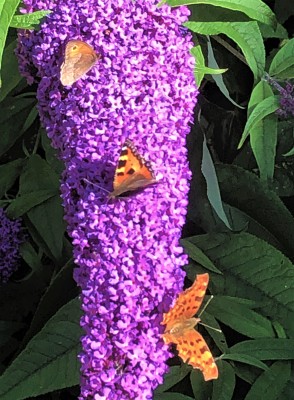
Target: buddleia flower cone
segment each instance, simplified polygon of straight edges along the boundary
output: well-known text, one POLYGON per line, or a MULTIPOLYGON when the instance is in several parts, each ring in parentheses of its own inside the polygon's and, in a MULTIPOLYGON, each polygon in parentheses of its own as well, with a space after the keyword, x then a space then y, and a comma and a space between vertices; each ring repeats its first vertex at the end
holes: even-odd
POLYGON ((195 61, 189 52, 192 46, 191 35, 180 25, 188 19, 189 12, 186 7, 172 8, 166 5, 158 8, 155 1, 138 0, 42 1, 24 0, 28 11, 48 8, 52 11, 43 22, 39 31, 20 33, 18 51, 20 69, 29 82, 38 81, 38 107, 43 125, 65 166, 61 187, 64 209, 69 233, 73 240, 76 267, 75 278, 81 289, 82 306, 84 314, 80 322, 86 334, 82 338, 80 399, 135 400, 152 399, 154 389, 162 382, 170 352, 162 339, 162 316, 183 286, 184 273, 181 267, 188 261, 179 242, 186 213, 190 174, 187 159, 186 136, 189 132, 197 96, 193 73, 195 61), (152 167, 158 183, 126 198, 109 200, 106 190, 111 191, 116 166, 121 149, 127 139, 132 141, 140 154, 152 167), (59 78, 66 43, 74 38, 89 43, 102 58, 86 75, 70 86, 63 86, 59 78))

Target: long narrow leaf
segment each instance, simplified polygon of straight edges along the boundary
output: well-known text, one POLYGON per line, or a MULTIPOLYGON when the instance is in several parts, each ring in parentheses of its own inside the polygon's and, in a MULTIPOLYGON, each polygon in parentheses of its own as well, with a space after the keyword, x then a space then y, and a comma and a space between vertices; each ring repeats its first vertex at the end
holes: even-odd
POLYGON ((208 148, 205 135, 204 134, 203 143, 203 148, 202 157, 201 170, 206 181, 207 189, 207 196, 211 205, 218 216, 229 229, 231 229, 230 224, 224 210, 221 197, 215 169, 213 161, 208 148))
POLYGON ((242 137, 238 146, 238 149, 240 149, 244 143, 250 133, 251 129, 255 128, 258 123, 262 121, 265 117, 275 112, 279 107, 279 96, 272 96, 266 98, 258 104, 250 115, 247 121, 243 132, 242 137))
POLYGON ((214 301, 210 303, 209 309, 211 313, 217 316, 218 320, 242 334, 252 338, 275 337, 275 333, 269 320, 261 315, 242 304, 238 303, 238 299, 226 296, 215 296, 214 301))
POLYGON ((246 233, 236 234, 213 234, 190 237, 189 240, 202 250, 212 261, 217 262, 217 266, 223 273, 223 275, 214 275, 212 280, 213 284, 217 286, 219 293, 242 298, 255 299, 259 304, 259 309, 262 314, 280 322, 285 329, 288 336, 294 338, 294 271, 293 264, 281 253, 267 243, 253 236, 246 233))
MULTIPOLYGON (((217 75, 212 73, 212 77, 214 80, 219 89, 228 100, 233 104, 238 107, 242 109, 244 108, 234 101, 231 97, 229 91, 226 86, 224 80, 222 76, 218 74, 217 75)), ((207 51, 208 63, 209 67, 211 67, 215 69, 219 67, 214 56, 213 48, 211 44, 210 38, 208 36, 207 47, 207 51)))
POLYGON ((257 22, 253 21, 247 22, 186 22, 184 26, 197 33, 207 35, 213 35, 224 34, 231 38, 241 49, 245 57, 248 64, 254 75, 255 79, 262 77, 264 73, 265 63, 265 50, 263 41, 257 22))
MULTIPOLYGON (((2 62, 2 57, 6 40, 6 38, 9 26, 17 8, 19 4, 20 0, 0 0, 0 71, 2 70, 1 66, 2 62)), ((0 77, 0 89, 2 85, 1 82, 1 75, 0 77)))
POLYGON ((270 190, 256 175, 240 167, 232 165, 216 164, 216 169, 221 190, 223 201, 232 206, 236 207, 247 214, 270 232, 274 237, 282 250, 292 258, 294 255, 293 247, 294 227, 294 218, 274 191, 270 190), (255 200, 258 199, 258 207, 255 200))
POLYGON ((22 29, 35 29, 38 24, 40 23, 41 19, 47 15, 52 11, 46 10, 41 10, 31 13, 29 13, 21 15, 14 15, 11 21, 10 26, 15 28, 22 29))
POLYGON ((3 59, 1 71, 2 79, 2 86, 0 90, 0 102, 6 97, 8 93, 18 85, 22 78, 19 72, 17 59, 14 52, 16 45, 16 41, 14 41, 4 48, 3 59))
POLYGON ((78 383, 79 367, 77 356, 79 349, 79 339, 82 333, 79 323, 80 308, 78 300, 73 300, 66 305, 53 317, 48 322, 39 334, 36 335, 29 343, 23 352, 14 360, 10 366, 0 378, 0 396, 1 400, 20 400, 36 396, 53 391, 72 386, 78 383))
POLYGON ((212 400, 231 400, 235 387, 236 380, 234 371, 232 366, 228 363, 222 360, 219 362, 217 362, 219 370, 219 378, 214 382, 213 387, 212 400))
POLYGON ((203 72, 205 68, 205 62, 201 47, 199 44, 198 46, 196 46, 191 49, 191 53, 194 57, 196 61, 196 66, 194 72, 196 82, 198 87, 200 87, 202 81, 205 73, 203 72))
POLYGON ((254 357, 260 360, 294 360, 294 339, 278 339, 271 338, 267 339, 258 339, 246 341, 241 342, 233 346, 229 349, 229 353, 233 354, 236 353, 244 354, 249 356, 254 357))
POLYGON ((230 353, 222 356, 222 360, 226 360, 224 359, 235 361, 246 364, 254 366, 264 370, 268 370, 268 366, 264 363, 256 358, 248 355, 235 353, 230 353))
POLYGON ((281 79, 287 79, 294 78, 294 61, 293 57, 294 51, 294 38, 290 39, 277 53, 273 59, 269 70, 269 74, 277 77, 281 79))
POLYGON ((261 394, 263 399, 272 400, 280 399, 280 396, 290 378, 291 372, 291 364, 288 362, 283 362, 279 361, 274 363, 271 367, 260 376, 257 379, 254 384, 250 389, 244 400, 254 400, 259 399, 261 394))
POLYGON ((276 19, 274 14, 268 6, 263 2, 259 0, 203 0, 167 0, 168 4, 172 6, 205 4, 218 7, 226 8, 231 10, 243 12, 251 18, 257 20, 266 24, 275 26, 276 22, 276 19))
MULTIPOLYGON (((250 130, 250 143, 259 168, 261 180, 267 183, 271 182, 273 178, 275 161, 277 138, 277 115, 271 114, 266 116, 254 125, 250 130)), ((263 100, 273 96, 272 90, 268 83, 263 80, 257 84, 252 93, 248 106, 249 114, 249 119, 252 112, 258 104, 260 104, 263 100)))

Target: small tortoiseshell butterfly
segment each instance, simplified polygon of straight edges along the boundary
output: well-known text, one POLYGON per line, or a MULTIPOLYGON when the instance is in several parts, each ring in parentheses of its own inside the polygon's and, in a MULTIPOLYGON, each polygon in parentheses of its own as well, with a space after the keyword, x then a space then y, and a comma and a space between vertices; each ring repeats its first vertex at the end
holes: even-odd
POLYGON ((154 174, 149 164, 138 153, 134 145, 130 140, 126 140, 126 141, 122 148, 119 158, 115 174, 113 185, 113 191, 109 195, 110 198, 114 198, 119 196, 130 191, 135 191, 157 182, 155 178, 154 174))
POLYGON ((176 344, 179 357, 193 367, 201 370, 204 376, 205 381, 218 378, 218 369, 213 357, 204 339, 200 333, 194 329, 194 328, 201 319, 193 317, 199 309, 202 303, 209 281, 209 275, 206 273, 197 276, 195 281, 191 287, 179 294, 173 307, 168 312, 163 315, 163 320, 161 324, 166 325, 165 331, 163 335, 163 339, 166 344, 172 343, 176 344))

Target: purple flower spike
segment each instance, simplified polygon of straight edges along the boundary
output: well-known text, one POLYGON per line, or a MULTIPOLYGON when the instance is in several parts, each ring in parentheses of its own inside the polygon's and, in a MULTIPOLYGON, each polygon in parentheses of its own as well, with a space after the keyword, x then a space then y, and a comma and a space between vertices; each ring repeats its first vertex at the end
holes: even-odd
POLYGON ((286 81, 285 86, 285 87, 281 86, 275 79, 271 77, 267 74, 266 73, 264 79, 267 81, 279 92, 280 98, 279 97, 280 103, 280 107, 276 112, 280 117, 285 118, 289 118, 294 117, 294 85, 289 82, 286 81))
POLYGON ((17 270, 19 263, 20 256, 19 249, 20 245, 23 241, 24 237, 21 231, 21 220, 11 220, 7 217, 5 212, 3 208, 0 208, 0 284, 7 283, 12 274, 17 270))
POLYGON ((21 72, 31 80, 39 79, 38 98, 40 115, 47 132, 65 165, 61 189, 68 230, 73 239, 76 267, 75 278, 82 290, 82 305, 84 314, 80 322, 85 331, 80 358, 82 364, 81 399, 136 400, 152 399, 153 390, 162 382, 170 352, 161 337, 163 328, 160 324, 162 316, 183 286, 184 273, 181 268, 187 261, 179 242, 185 218, 190 175, 185 144, 198 92, 193 77, 194 60, 189 51, 192 46, 191 35, 180 27, 190 13, 186 7, 172 9, 168 6, 156 7, 154 0, 88 0, 64 0, 53 2, 25 0, 28 10, 50 7, 53 11, 39 29, 28 37, 20 33, 19 56, 21 72), (158 183, 126 198, 109 200, 105 190, 111 191, 114 174, 121 148, 126 139, 130 139, 144 158, 152 165, 158 183), (88 73, 71 86, 61 86, 59 75, 65 44, 74 38, 88 42, 102 58, 88 73), (37 71, 35 76, 30 75, 31 71, 37 71))
POLYGON ((294 117, 294 87, 291 83, 287 82, 286 87, 281 89, 280 92, 280 109, 278 110, 278 114, 283 117, 285 118, 294 117))

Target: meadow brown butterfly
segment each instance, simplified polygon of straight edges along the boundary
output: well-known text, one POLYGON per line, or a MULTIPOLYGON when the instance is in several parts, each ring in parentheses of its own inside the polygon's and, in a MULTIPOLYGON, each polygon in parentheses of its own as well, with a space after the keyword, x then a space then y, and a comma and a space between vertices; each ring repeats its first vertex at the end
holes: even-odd
POLYGON ((91 69, 101 57, 101 55, 96 53, 92 47, 88 44, 80 40, 72 40, 67 43, 65 50, 65 58, 60 71, 60 81, 64 86, 71 85, 79 79, 91 69))

